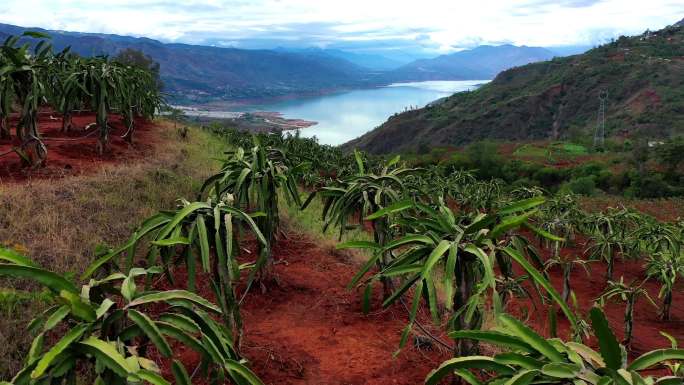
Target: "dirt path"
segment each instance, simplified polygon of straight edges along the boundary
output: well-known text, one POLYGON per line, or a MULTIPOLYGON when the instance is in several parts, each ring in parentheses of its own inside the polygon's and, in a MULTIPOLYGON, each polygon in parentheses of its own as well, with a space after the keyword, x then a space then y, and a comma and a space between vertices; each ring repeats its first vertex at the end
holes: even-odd
POLYGON ((379 292, 375 299, 375 313, 365 316, 361 311, 360 292, 346 290, 346 285, 355 272, 355 265, 343 256, 323 249, 302 235, 291 235, 291 239, 279 242, 275 252, 277 261, 276 270, 281 285, 264 294, 255 292, 249 295, 242 309, 245 327, 244 354, 250 359, 253 368, 267 384, 408 384, 422 384, 427 373, 448 357, 447 353, 438 351, 436 346, 432 350, 418 349, 410 342, 398 357, 391 356, 398 347, 401 331, 406 323, 405 311, 398 307, 378 312, 379 292))

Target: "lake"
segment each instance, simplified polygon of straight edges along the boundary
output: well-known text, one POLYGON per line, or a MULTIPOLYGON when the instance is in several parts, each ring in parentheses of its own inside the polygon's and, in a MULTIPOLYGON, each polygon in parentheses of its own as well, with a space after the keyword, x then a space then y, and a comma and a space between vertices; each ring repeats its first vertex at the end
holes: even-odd
POLYGON ((282 113, 285 118, 315 121, 316 125, 301 130, 302 136, 310 137, 316 136, 322 144, 339 145, 362 135, 383 123, 392 115, 407 109, 424 107, 428 103, 455 93, 474 89, 489 80, 471 80, 469 81, 433 81, 409 83, 399 83, 379 88, 348 91, 316 97, 301 98, 269 104, 247 106, 236 111, 270 111, 282 113))

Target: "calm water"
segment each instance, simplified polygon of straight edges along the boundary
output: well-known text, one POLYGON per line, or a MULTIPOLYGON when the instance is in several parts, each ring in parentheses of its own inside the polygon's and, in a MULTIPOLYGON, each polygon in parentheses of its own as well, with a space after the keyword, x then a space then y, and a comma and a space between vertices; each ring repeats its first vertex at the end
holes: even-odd
POLYGON ((301 130, 302 136, 316 136, 322 144, 338 145, 360 136, 386 121, 391 115, 409 108, 422 107, 433 101, 460 91, 472 90, 488 80, 473 80, 471 81, 436 81, 409 83, 400 83, 381 88, 343 92, 319 97, 298 99, 270 104, 255 106, 250 106, 247 110, 252 111, 259 110, 281 112, 285 118, 301 119, 318 122, 317 125, 301 130))

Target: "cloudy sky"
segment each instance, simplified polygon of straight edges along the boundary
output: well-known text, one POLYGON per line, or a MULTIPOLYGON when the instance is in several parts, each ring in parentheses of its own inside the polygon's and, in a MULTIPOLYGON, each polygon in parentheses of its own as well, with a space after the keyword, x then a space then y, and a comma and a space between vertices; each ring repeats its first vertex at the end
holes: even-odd
POLYGON ((643 32, 647 28, 658 29, 684 18, 684 0, 412 0, 169 0, 1 0, 0 5, 0 22, 22 26, 73 31, 109 33, 149 37, 166 41, 243 47, 288 46, 318 46, 322 47, 391 49, 410 47, 433 51, 446 52, 486 44, 512 43, 539 46, 587 45, 604 42, 612 37, 643 32))

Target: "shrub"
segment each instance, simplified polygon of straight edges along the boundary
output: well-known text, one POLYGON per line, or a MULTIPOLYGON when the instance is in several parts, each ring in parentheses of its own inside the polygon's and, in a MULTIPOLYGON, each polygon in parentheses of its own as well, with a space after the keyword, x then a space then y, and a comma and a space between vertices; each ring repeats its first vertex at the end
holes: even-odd
POLYGON ((588 196, 593 195, 595 192, 596 187, 595 178, 592 176, 583 176, 585 177, 576 178, 566 183, 561 187, 561 191, 565 191, 588 196))
POLYGON ((566 172, 562 170, 549 167, 543 167, 535 172, 532 178, 536 180, 544 187, 550 187, 555 186, 562 182, 566 177, 566 172))
POLYGON ((467 147, 466 152, 468 158, 473 168, 477 169, 477 176, 483 179, 488 179, 501 177, 502 160, 498 153, 498 147, 495 142, 487 141, 479 141, 481 142, 476 142, 467 147))
POLYGON ((632 180, 629 188, 625 191, 625 195, 629 197, 644 198, 660 198, 674 195, 670 185, 664 181, 662 174, 656 174, 644 177, 638 176, 632 180))

